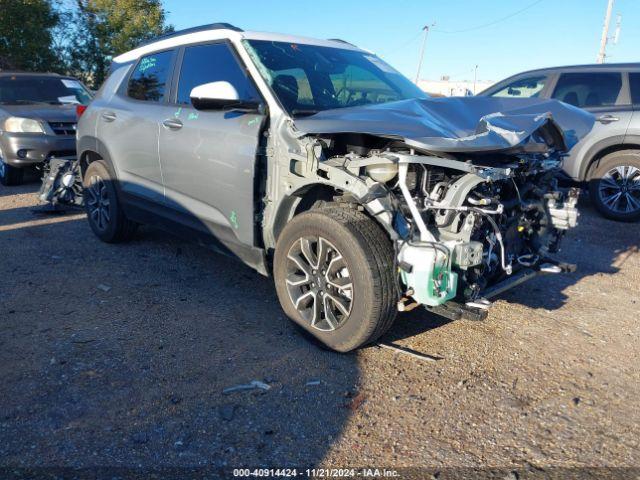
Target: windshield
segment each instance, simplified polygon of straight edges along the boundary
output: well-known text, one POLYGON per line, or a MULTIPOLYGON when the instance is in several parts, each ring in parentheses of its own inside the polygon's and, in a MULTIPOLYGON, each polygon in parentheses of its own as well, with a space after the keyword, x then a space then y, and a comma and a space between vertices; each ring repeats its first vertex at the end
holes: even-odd
POLYGON ((324 110, 390 102, 408 99, 427 98, 426 94, 410 81, 375 55, 360 51, 310 45, 268 41, 246 40, 245 44, 263 76, 287 111, 293 115, 310 115, 324 110))
POLYGON ((87 105, 91 99, 91 95, 79 81, 74 79, 55 77, 14 75, 0 77, 0 104, 80 104, 87 105))

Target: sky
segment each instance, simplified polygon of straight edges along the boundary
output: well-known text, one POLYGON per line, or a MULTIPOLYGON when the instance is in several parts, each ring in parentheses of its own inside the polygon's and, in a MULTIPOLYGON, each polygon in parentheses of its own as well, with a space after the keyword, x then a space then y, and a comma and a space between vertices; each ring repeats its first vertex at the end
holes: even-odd
MULTIPOLYGON (((594 63, 599 49, 607 0, 277 0, 164 0, 169 22, 179 29, 215 22, 227 22, 246 30, 266 31, 323 38, 340 38, 376 53, 411 79, 415 78, 422 41, 422 26, 435 24, 428 35, 421 78, 434 80, 448 74, 452 80, 473 80, 474 68, 478 64, 478 80, 498 81, 510 75, 530 69, 561 65, 594 63)), ((613 36, 617 14, 622 14, 622 24, 618 44, 607 46, 608 62, 640 62, 640 0, 616 0, 609 34, 613 36)))

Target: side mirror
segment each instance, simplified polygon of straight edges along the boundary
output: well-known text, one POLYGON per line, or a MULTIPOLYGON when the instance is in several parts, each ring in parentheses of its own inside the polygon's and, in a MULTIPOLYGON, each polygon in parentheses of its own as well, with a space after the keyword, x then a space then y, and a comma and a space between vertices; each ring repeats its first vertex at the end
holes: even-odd
POLYGON ((196 86, 190 93, 190 99, 194 108, 198 110, 228 110, 255 111, 259 110, 260 103, 252 100, 241 100, 236 90, 229 82, 223 81, 218 81, 196 86))

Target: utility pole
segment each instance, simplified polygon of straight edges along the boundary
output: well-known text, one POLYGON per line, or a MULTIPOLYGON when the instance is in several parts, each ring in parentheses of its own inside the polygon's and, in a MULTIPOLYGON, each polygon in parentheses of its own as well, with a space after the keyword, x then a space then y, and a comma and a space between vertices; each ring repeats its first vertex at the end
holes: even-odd
POLYGON ((608 0, 608 4, 606 12, 605 17, 601 39, 600 48, 597 58, 596 63, 601 64, 605 62, 606 54, 606 47, 608 40, 608 33, 611 16, 614 3, 614 0, 608 0))
POLYGON ((477 75, 478 66, 476 63, 474 70, 474 75, 473 92, 474 97, 476 93, 476 89, 477 75))
MULTIPOLYGON (((425 51, 427 39, 430 27, 430 25, 425 25, 422 30, 424 31, 424 36, 419 58, 418 67, 415 80, 415 84, 417 85, 419 80, 422 67, 423 59, 425 51)), ((431 27, 436 26, 434 22, 431 27)))

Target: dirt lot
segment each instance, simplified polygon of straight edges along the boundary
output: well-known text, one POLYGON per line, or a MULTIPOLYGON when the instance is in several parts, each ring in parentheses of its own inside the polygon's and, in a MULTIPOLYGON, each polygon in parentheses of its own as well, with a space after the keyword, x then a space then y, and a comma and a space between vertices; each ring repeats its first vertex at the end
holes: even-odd
POLYGON ((170 466, 332 466, 525 467, 640 466, 640 348, 639 344, 640 226, 603 221, 585 204, 580 226, 566 238, 564 257, 580 266, 576 274, 539 278, 501 297, 486 322, 447 322, 420 309, 401 317, 385 340, 440 358, 433 363, 372 346, 347 356, 324 351, 306 341, 281 313, 272 284, 240 263, 145 227, 131 244, 107 245, 96 240, 82 215, 36 216, 31 212, 38 184, 0 189, 0 466, 114 466, 144 468, 170 466), (227 388, 257 380, 269 384, 270 390, 222 392, 227 388))

